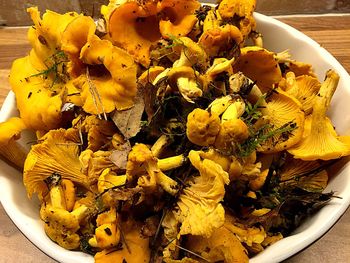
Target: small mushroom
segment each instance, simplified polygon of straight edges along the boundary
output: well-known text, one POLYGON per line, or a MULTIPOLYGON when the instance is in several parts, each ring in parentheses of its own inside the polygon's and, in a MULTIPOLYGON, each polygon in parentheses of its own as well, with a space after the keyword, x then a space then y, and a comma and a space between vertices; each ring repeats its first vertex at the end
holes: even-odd
POLYGON ((273 153, 288 149, 295 145, 301 140, 303 132, 305 116, 301 108, 301 105, 299 101, 285 92, 279 89, 273 94, 272 94, 268 101, 261 110, 264 117, 268 124, 268 126, 265 132, 268 133, 284 127, 288 130, 288 126, 291 130, 289 131, 278 133, 263 143, 258 149, 259 152, 268 153, 273 153))
POLYGON ((45 192, 47 192, 47 186, 46 179, 55 174, 59 174, 62 179, 68 179, 75 183, 83 186, 88 190, 90 187, 87 176, 81 172, 81 165, 78 157, 80 140, 79 139, 78 131, 74 129, 64 130, 63 128, 58 130, 51 130, 40 139, 39 143, 33 146, 30 151, 24 164, 23 181, 27 191, 28 196, 31 197, 34 193, 38 193, 39 197, 42 197, 45 192))
POLYGON ((137 179, 137 184, 143 188, 149 193, 157 191, 157 187, 159 186, 165 191, 174 196, 178 191, 178 183, 174 180, 163 173, 160 169, 158 165, 158 160, 153 155, 150 149, 146 145, 138 143, 134 145, 129 155, 126 169, 127 181, 132 182, 137 179))
POLYGON ((190 33, 190 32, 197 21, 197 16, 196 18, 195 12, 200 6, 200 2, 196 0, 175 0, 177 1, 169 0, 163 0, 158 2, 158 16, 160 17, 159 26, 160 32, 163 38, 169 38, 169 36, 173 36, 178 37, 185 36, 190 33))
POLYGON ((239 71, 244 73, 244 75, 253 80, 262 91, 264 93, 272 89, 273 85, 279 83, 282 77, 282 74, 278 62, 275 58, 275 53, 269 51, 263 48, 258 47, 254 46, 247 47, 241 48, 241 53, 233 67, 235 73, 239 71))
POLYGON ((344 156, 350 155, 350 151, 349 136, 337 136, 337 135, 332 125, 330 125, 329 120, 326 116, 326 113, 329 107, 333 95, 337 87, 339 79, 339 75, 333 70, 329 70, 326 74, 326 79, 322 84, 318 94, 315 99, 311 119, 311 125, 310 130, 307 129, 308 134, 304 135, 304 138, 296 145, 287 151, 294 156, 294 158, 305 160, 318 160, 316 159, 326 160, 335 159, 344 156))
POLYGON ((23 122, 23 120, 17 117, 13 117, 4 122, 0 123, 0 156, 4 158, 4 159, 17 167, 22 170, 23 168, 27 153, 23 146, 16 142, 20 137, 21 131, 26 128, 23 122))
POLYGON ((256 0, 247 0, 243 1, 237 0, 224 0, 220 2, 218 7, 218 11, 223 20, 223 21, 227 21, 230 23, 238 24, 237 25, 243 36, 244 41, 252 31, 255 31, 256 27, 256 23, 253 15, 256 5, 256 0))
POLYGON ((229 184, 229 177, 227 172, 225 172, 221 166, 213 161, 208 159, 201 159, 200 152, 192 150, 189 154, 189 159, 194 167, 199 171, 200 175, 193 178, 189 186, 184 188, 179 198, 175 209, 167 214, 164 219, 162 225, 164 227, 165 235, 169 238, 171 237, 176 238, 178 233, 180 235, 185 235, 189 234, 194 235, 200 235, 206 237, 210 237, 215 230, 223 225, 225 220, 225 212, 223 207, 220 202, 222 201, 225 193, 225 185, 229 184), (177 224, 181 224, 179 232, 177 231, 177 224))
POLYGON ((303 75, 296 77, 293 72, 288 72, 286 75, 286 82, 287 84, 285 90, 287 93, 297 98, 302 105, 302 108, 306 115, 311 113, 315 98, 316 97, 321 85, 317 78, 307 75, 303 75))
POLYGON ((130 109, 133 105, 137 90, 136 77, 137 71, 137 67, 132 57, 123 50, 112 45, 110 41, 101 39, 95 35, 92 35, 81 51, 80 58, 85 64, 92 66, 91 70, 87 70, 86 74, 81 75, 82 80, 79 89, 82 91, 80 95, 83 102, 82 106, 85 112, 96 115, 109 113, 116 109, 121 110, 130 109), (102 65, 102 72, 98 70, 94 71, 94 66, 102 65))

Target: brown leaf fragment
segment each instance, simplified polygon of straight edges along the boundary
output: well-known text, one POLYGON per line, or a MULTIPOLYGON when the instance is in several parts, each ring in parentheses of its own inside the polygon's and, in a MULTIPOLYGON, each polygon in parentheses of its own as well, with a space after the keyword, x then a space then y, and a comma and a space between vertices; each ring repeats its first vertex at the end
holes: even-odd
POLYGON ((127 161, 128 155, 131 150, 131 146, 129 140, 122 145, 120 146, 120 150, 113 150, 110 156, 110 160, 119 168, 117 169, 125 170, 126 168, 127 161))
POLYGON ((136 187, 134 188, 126 188, 122 189, 118 188, 116 189, 112 189, 108 191, 109 195, 111 196, 113 200, 122 201, 127 201, 133 199, 134 196, 143 191, 144 190, 140 187, 136 187))
POLYGON ((112 119, 126 140, 133 137, 140 131, 141 127, 141 118, 145 108, 145 105, 143 97, 140 91, 139 91, 136 96, 135 98, 134 105, 132 108, 125 110, 120 111, 116 110, 112 115, 112 119))

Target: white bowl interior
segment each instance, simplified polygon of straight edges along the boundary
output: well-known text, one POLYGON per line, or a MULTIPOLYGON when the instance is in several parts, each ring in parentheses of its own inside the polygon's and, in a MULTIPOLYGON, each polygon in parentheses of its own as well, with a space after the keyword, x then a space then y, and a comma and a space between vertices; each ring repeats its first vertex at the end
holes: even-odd
MULTIPOLYGON (((337 60, 315 42, 300 32, 276 20, 260 14, 255 14, 259 32, 264 35, 264 46, 271 51, 278 52, 289 49, 294 59, 312 64, 319 79, 323 80, 325 72, 329 69, 335 69, 341 77, 338 89, 334 96, 329 114, 339 134, 350 134, 350 114, 343 114, 350 111, 350 77, 337 60)), ((51 241, 44 232, 42 223, 39 218, 39 204, 37 200, 28 200, 22 181, 22 175, 16 170, 0 160, 0 199, 5 211, 25 236, 46 254, 58 261, 67 263, 82 262, 86 263, 93 262, 93 257, 81 252, 74 252, 63 249, 51 241)), ((300 227, 296 230, 294 234, 274 244, 250 260, 252 263, 279 262, 303 249, 323 235, 339 218, 345 211, 350 202, 350 166, 348 162, 330 182, 326 191, 333 191, 343 199, 334 199, 300 227)), ((0 113, 0 122, 18 114, 15 108, 15 95, 11 92, 4 103, 0 113)), ((31 140, 30 136, 23 136, 21 142, 26 146, 31 140)))

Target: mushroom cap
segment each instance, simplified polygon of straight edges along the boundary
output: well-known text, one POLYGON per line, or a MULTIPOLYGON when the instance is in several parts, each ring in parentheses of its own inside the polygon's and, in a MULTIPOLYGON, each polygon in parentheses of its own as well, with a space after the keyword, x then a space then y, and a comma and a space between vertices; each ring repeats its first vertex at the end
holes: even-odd
POLYGON ((250 46, 248 47, 241 48, 241 54, 238 58, 233 66, 234 72, 243 72, 245 76, 256 82, 257 86, 261 89, 263 93, 268 91, 272 89, 272 86, 280 81, 282 77, 282 74, 277 60, 275 60, 274 53, 262 48, 255 46, 250 46))
POLYGON ((133 106, 137 88, 136 79, 137 67, 132 57, 123 50, 114 46, 107 40, 102 40, 93 34, 81 50, 80 59, 86 64, 92 67, 91 73, 80 76, 80 80, 78 83, 81 92, 80 96, 83 103, 82 107, 87 113, 96 114, 109 113, 116 109, 121 110, 127 109, 133 106), (102 66, 102 71, 93 72, 94 66, 102 66))
POLYGON ((184 188, 182 193, 179 197, 176 209, 166 215, 162 224, 165 229, 165 235, 169 238, 169 233, 172 234, 176 233, 173 222, 175 216, 176 221, 181 223, 179 235, 185 235, 189 234, 194 235, 200 235, 206 237, 210 237, 215 230, 223 225, 225 220, 225 212, 223 207, 220 202, 223 200, 225 192, 225 185, 229 183, 229 176, 220 165, 209 159, 202 159, 198 151, 191 150, 189 154, 189 159, 194 167, 199 171, 200 175, 193 178, 193 180, 188 187, 184 188))
POLYGON ((294 185, 299 187, 307 191, 316 192, 322 192, 326 188, 328 181, 328 173, 324 170, 316 172, 317 173, 311 172, 316 170, 321 166, 321 162, 317 161, 304 161, 299 159, 295 159, 290 156, 289 157, 283 166, 280 173, 281 175, 280 180, 282 185, 294 185), (307 173, 311 173, 307 175, 307 173))
POLYGON ((218 7, 218 11, 223 20, 231 21, 235 17, 239 18, 238 22, 238 26, 243 36, 243 40, 247 38, 251 31, 254 31, 256 27, 256 23, 253 15, 256 5, 256 0, 224 0, 220 2, 218 7))
POLYGON ((27 191, 28 196, 31 197, 35 192, 41 197, 48 189, 45 180, 54 173, 58 173, 63 179, 68 179, 89 189, 89 184, 86 176, 81 171, 81 165, 78 157, 80 140, 78 130, 72 129, 66 130, 60 129, 58 130, 51 130, 41 138, 40 142, 32 147, 25 162, 23 176, 23 181, 27 191))
POLYGON ((335 159, 344 156, 350 155, 350 146, 348 136, 336 136, 333 126, 330 125, 326 113, 329 107, 331 99, 337 87, 339 79, 339 75, 335 71, 331 70, 327 72, 325 81, 322 84, 318 94, 315 98, 311 120, 311 126, 308 137, 306 136, 296 145, 287 151, 294 156, 294 158, 305 160, 318 160, 316 159, 326 160, 335 159))
POLYGON ((245 248, 236 236, 236 235, 224 226, 229 223, 225 221, 225 225, 219 228, 215 229, 212 235, 208 238, 201 236, 197 236, 189 235, 185 243, 185 247, 206 259, 210 262, 234 262, 247 263, 249 259, 245 248))
POLYGON ((290 148, 300 141, 303 135, 304 123, 305 118, 304 113, 301 109, 301 105, 299 101, 285 92, 278 89, 277 94, 275 93, 271 96, 269 101, 264 108, 260 109, 263 115, 271 126, 271 128, 268 128, 266 132, 278 129, 289 123, 294 123, 295 129, 290 132, 286 137, 281 134, 277 135, 263 143, 258 149, 259 152, 268 153, 273 153, 288 149, 290 148))
POLYGON ((285 91, 289 94, 295 97, 302 105, 302 109, 305 113, 307 115, 311 113, 314 102, 315 97, 316 97, 321 85, 317 78, 307 75, 302 75, 295 78, 294 73, 290 72, 286 73, 287 83, 292 80, 292 85, 287 85, 285 91))
POLYGON ((143 72, 138 78, 137 82, 144 87, 145 87, 147 83, 153 83, 157 76, 165 70, 165 68, 160 66, 153 66, 155 67, 151 67, 143 72))
POLYGON ((203 32, 199 39, 198 43, 205 51, 210 57, 215 57, 219 56, 225 52, 229 52, 237 46, 241 45, 243 38, 241 33, 237 27, 232 25, 227 24, 220 27, 207 30, 203 32))
POLYGON ((20 113, 20 115, 27 128, 33 130, 43 130, 45 131, 59 127, 61 120, 62 96, 61 85, 59 84, 52 85, 54 77, 50 76, 46 79, 41 76, 33 76, 46 68, 33 50, 32 50, 28 56, 15 60, 12 65, 9 79, 12 89, 16 96, 17 107, 20 113))
POLYGON ((10 140, 14 139, 15 140, 19 139, 20 138, 20 134, 26 127, 22 119, 17 117, 13 117, 4 122, 0 123, 0 146, 3 146, 8 144, 10 140))
POLYGON ((67 25, 73 21, 79 15, 75 12, 71 12, 64 14, 59 14, 53 11, 47 10, 41 18, 37 7, 31 7, 26 10, 30 15, 33 22, 35 26, 29 28, 28 33, 28 38, 31 45, 34 51, 40 60, 44 61, 55 53, 60 50, 62 38, 62 32, 66 29, 67 25))
POLYGON ((138 62, 147 68, 150 63, 150 48, 152 44, 161 38, 161 35, 159 29, 159 21, 157 15, 157 3, 153 1, 147 1, 142 5, 135 1, 130 1, 117 6, 107 19, 108 29, 110 37, 113 43, 114 44, 124 49, 138 62))
POLYGON ((176 42, 174 45, 173 50, 176 54, 180 54, 180 58, 179 60, 174 62, 173 67, 177 67, 184 66, 192 67, 194 65, 199 65, 203 67, 206 65, 207 57, 207 55, 203 48, 198 44, 191 39, 187 37, 181 37, 174 40, 176 42))
POLYGON ((202 96, 204 90, 207 84, 205 77, 201 75, 191 67, 187 66, 181 66, 179 67, 174 67, 169 70, 167 74, 168 78, 168 82, 171 88, 175 90, 178 90, 185 99, 190 102, 193 102, 193 99, 197 98, 202 96))
POLYGON ((80 53, 82 48, 88 41, 89 37, 95 34, 96 25, 91 17, 85 16, 78 16, 68 24, 62 34, 62 44, 61 48, 69 58, 68 66, 67 70, 71 77, 77 77, 85 72, 85 67, 83 63, 80 59, 80 53))
POLYGON ((158 2, 158 16, 160 16, 159 26, 160 32, 164 38, 169 38, 169 36, 173 36, 178 37, 185 36, 190 32, 197 21, 197 16, 196 18, 195 11, 200 7, 200 3, 196 0, 163 0, 158 2))
POLYGON ((189 140, 193 143, 202 146, 209 146, 214 144, 216 137, 220 130, 220 119, 217 114, 208 112, 208 111, 197 108, 188 114, 186 127, 186 134, 189 140))
POLYGON ((24 162, 26 158, 27 150, 23 146, 16 142, 20 137, 22 130, 27 129, 22 119, 17 117, 13 117, 4 122, 0 123, 0 157, 3 157, 7 161, 19 168, 23 169, 24 162))

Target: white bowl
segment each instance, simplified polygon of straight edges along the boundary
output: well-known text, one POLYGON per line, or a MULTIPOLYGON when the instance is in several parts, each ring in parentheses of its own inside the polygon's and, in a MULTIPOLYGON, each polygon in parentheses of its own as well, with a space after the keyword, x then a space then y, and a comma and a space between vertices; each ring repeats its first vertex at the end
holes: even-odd
MULTIPOLYGON (((294 59, 312 64, 319 79, 323 80, 325 72, 329 69, 335 69, 341 77, 339 86, 334 96, 329 114, 339 134, 350 134, 350 114, 343 114, 350 111, 350 76, 337 60, 318 44, 302 33, 287 25, 272 18, 259 14, 255 14, 259 32, 263 34, 265 47, 272 51, 278 52, 289 49, 294 59)), ((0 199, 3 206, 8 215, 26 237, 45 253, 57 261, 70 263, 79 262, 89 263, 94 261, 92 256, 79 252, 68 251, 58 246, 49 239, 44 232, 42 223, 39 218, 39 205, 37 201, 28 199, 22 181, 22 175, 16 170, 0 161, 0 199)), ((348 162, 329 183, 326 191, 335 191, 342 199, 334 199, 311 218, 306 221, 291 236, 284 238, 250 260, 254 263, 264 263, 279 262, 295 254, 319 238, 334 225, 350 204, 350 166, 348 162)), ((10 117, 18 114, 15 108, 15 96, 10 92, 2 107, 0 114, 0 121, 4 121, 10 117)), ((25 144, 29 139, 23 138, 21 142, 25 144)))

